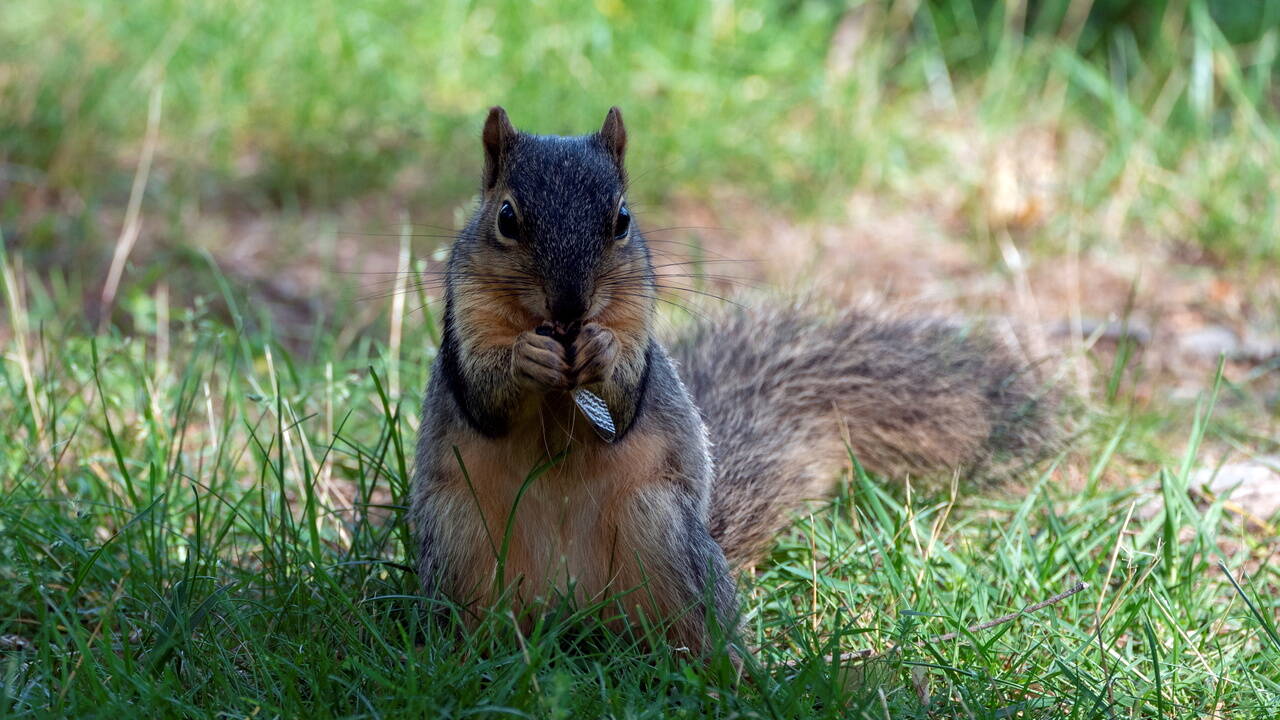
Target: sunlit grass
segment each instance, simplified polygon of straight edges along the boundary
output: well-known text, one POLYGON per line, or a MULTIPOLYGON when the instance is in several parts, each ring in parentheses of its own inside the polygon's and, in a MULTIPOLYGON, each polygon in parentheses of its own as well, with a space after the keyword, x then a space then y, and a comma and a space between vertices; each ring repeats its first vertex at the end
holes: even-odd
MULTIPOLYGON (((1026 492, 1004 493, 882 481, 854 472, 836 504, 799 521, 743 585, 745 638, 754 649, 740 677, 723 649, 704 665, 678 652, 599 629, 587 613, 542 623, 523 636, 500 608, 472 632, 424 620, 404 513, 422 363, 401 363, 402 397, 387 394, 388 346, 377 338, 342 352, 324 352, 334 329, 322 328, 317 362, 291 355, 265 334, 241 331, 195 312, 178 317, 164 346, 154 334, 88 336, 75 321, 58 320, 41 279, 17 275, 7 253, 4 290, 20 293, 0 367, 0 403, 10 428, 0 440, 0 607, 5 715, 202 714, 216 708, 233 716, 456 714, 468 708, 550 717, 747 715, 778 717, 1269 717, 1280 700, 1280 649, 1273 636, 1280 582, 1268 545, 1220 503, 1198 508, 1186 494, 1196 446, 1212 422, 1212 395, 1201 400, 1185 457, 1167 457, 1148 476, 1163 489, 1164 510, 1143 514, 1141 491, 1103 482, 1118 448, 1147 440, 1122 414, 1101 413, 1068 465, 1089 473, 1078 493, 1062 460, 1025 479, 1026 492), (965 630, 1081 583, 1086 591, 988 631, 965 630), (880 656, 863 662, 834 663, 832 655, 864 650, 880 656)), ((406 328, 406 347, 432 347, 426 323, 406 328)))

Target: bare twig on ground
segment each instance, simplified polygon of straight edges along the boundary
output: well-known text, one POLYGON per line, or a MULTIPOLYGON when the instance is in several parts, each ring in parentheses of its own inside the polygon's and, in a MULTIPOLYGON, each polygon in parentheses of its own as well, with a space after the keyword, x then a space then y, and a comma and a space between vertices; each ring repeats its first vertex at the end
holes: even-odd
POLYGON ((99 332, 103 331, 109 325, 113 303, 121 280, 125 264, 139 235, 141 227, 141 203, 148 180, 155 149, 157 143, 163 96, 163 84, 156 84, 151 91, 146 134, 140 159, 131 190, 124 223, 101 295, 101 306, 99 310, 99 332))

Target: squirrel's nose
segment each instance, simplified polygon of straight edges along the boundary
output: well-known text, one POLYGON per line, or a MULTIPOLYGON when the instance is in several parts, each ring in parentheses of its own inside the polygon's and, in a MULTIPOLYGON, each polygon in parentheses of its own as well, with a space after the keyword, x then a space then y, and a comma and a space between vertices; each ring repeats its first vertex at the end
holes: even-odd
POLYGON ((581 321, 587 312, 587 304, 584 297, 577 293, 558 295, 552 299, 549 309, 552 321, 560 325, 566 327, 581 321))

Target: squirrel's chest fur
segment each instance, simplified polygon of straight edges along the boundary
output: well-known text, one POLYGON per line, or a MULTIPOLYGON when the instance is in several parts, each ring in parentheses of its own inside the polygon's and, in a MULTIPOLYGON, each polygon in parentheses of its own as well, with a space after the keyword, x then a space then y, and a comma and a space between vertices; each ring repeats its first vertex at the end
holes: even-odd
POLYGON ((440 548, 453 572, 451 595, 465 601, 489 601, 498 586, 507 589, 518 603, 545 603, 571 596, 579 603, 597 600, 609 593, 641 584, 645 564, 657 547, 652 540, 675 504, 670 489, 663 481, 667 448, 651 433, 633 433, 610 446, 588 438, 572 441, 567 453, 552 465, 538 469, 548 455, 547 438, 537 429, 497 438, 485 438, 473 433, 457 433, 453 439, 462 463, 455 457, 444 458, 430 499, 438 517, 448 518, 449 532, 439 535, 440 548), (496 583, 499 566, 503 569, 501 581, 496 583))

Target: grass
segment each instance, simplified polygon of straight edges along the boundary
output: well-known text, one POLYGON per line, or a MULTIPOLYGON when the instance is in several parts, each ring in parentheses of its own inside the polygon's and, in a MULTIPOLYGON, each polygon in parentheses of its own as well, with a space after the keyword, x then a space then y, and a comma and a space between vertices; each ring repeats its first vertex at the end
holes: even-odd
MULTIPOLYGON (((290 0, 272 3, 35 0, 4 3, 0 22, 0 156, 11 199, 0 210, 11 237, 47 252, 102 240, 101 213, 127 196, 148 124, 148 95, 164 88, 155 170, 146 194, 157 242, 190 234, 190 218, 226 210, 333 208, 350 199, 392 195, 422 219, 447 225, 474 189, 474 140, 485 107, 501 99, 518 125, 540 132, 581 132, 598 124, 610 103, 624 107, 637 148, 631 167, 646 200, 713 196, 728 189, 800 213, 839 211, 851 190, 871 190, 910 203, 943 191, 961 194, 960 207, 982 208, 990 191, 992 156, 1017 149, 1021 131, 1049 131, 1063 150, 1038 190, 1050 198, 1053 222, 1032 222, 1031 238, 1058 245, 1071 227, 1088 243, 1114 245, 1136 237, 1188 244, 1228 261, 1277 261, 1277 152, 1274 70, 1280 48, 1280 4, 1190 1, 1150 6, 1117 0, 1096 3, 1056 0, 1011 5, 956 0, 910 3, 749 2, 740 4, 445 2, 428 12, 397 0, 360 4, 290 0)), ((977 241, 1003 229, 1008 219, 974 211, 969 230, 977 241)))
POLYGON ((750 656, 740 675, 722 648, 706 662, 600 628, 587 611, 545 618, 523 635, 501 607, 471 631, 424 621, 404 512, 420 395, 436 345, 438 305, 425 293, 355 302, 357 283, 333 258, 374 239, 334 233, 411 220, 453 227, 472 190, 484 107, 501 100, 521 126, 544 132, 582 132, 616 102, 628 116, 637 206, 696 202, 840 222, 850 196, 875 195, 888 207, 942 207, 940 223, 986 258, 1011 245, 1054 263, 1070 246, 1103 255, 1128 249, 1192 256, 1209 272, 1266 286, 1279 261, 1276 89, 1279 5, 1186 1, 1156 12, 1125 2, 732 3, 438 3, 428 12, 403 3, 14 0, 0 4, 0 666, 0 717, 340 716, 1030 718, 1268 718, 1280 716, 1280 577, 1274 537, 1249 525, 1224 502, 1192 503, 1191 476, 1221 446, 1277 447, 1265 421, 1227 406, 1254 403, 1265 374, 1207 377, 1195 408, 1140 398, 1154 350, 1092 355, 1095 383, 1073 451, 1006 491, 867 478, 852 463, 839 498, 796 522, 740 588, 750 656), (229 265, 244 223, 264 218, 272 228, 250 254, 260 274, 317 263, 320 310, 299 323, 282 320, 229 265), (132 206, 140 229, 102 323, 91 317, 132 206), (992 629, 967 629, 1083 584, 1087 590, 992 629), (866 649, 876 658, 836 664, 833 655, 866 649), (1022 155, 1042 135, 1052 138, 1048 156, 1022 155))
MULTIPOLYGON (((1280 702, 1280 649, 1275 630, 1280 581, 1271 546, 1218 504, 1197 508, 1186 495, 1197 446, 1212 423, 1212 396, 1202 401, 1185 457, 1149 472, 1164 490, 1164 509, 1148 516, 1133 512, 1139 493, 1100 480, 1117 460, 1114 449, 1139 441, 1126 423, 1101 416, 1073 466, 1088 474, 1079 493, 1060 488, 1061 465, 1029 478, 1026 493, 999 494, 881 482, 856 471, 836 503, 798 522, 742 589, 748 641, 759 649, 740 678, 723 650, 703 666, 666 647, 646 651, 638 639, 595 630, 584 617, 549 619, 524 636, 500 610, 473 632, 423 622, 404 517, 417 392, 389 393, 388 377, 397 373, 401 388, 422 388, 426 363, 398 363, 379 339, 333 355, 323 345, 336 328, 323 328, 314 360, 290 354, 264 333, 240 330, 192 310, 174 316, 170 337, 84 334, 77 321, 61 320, 40 277, 16 273, 10 252, 3 267, 10 327, 0 390, 10 429, 3 435, 0 510, 0 604, 4 716, 186 715, 387 717, 412 713, 432 716, 637 717, 1273 717, 1280 702), (975 633, 964 629, 1051 596, 1081 581, 1088 590, 1012 622, 975 633), (851 668, 830 661, 831 655, 866 648, 887 654, 851 668)), ((433 347, 426 323, 405 327, 406 347, 433 347)))

